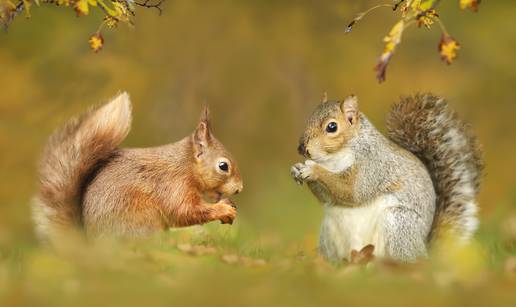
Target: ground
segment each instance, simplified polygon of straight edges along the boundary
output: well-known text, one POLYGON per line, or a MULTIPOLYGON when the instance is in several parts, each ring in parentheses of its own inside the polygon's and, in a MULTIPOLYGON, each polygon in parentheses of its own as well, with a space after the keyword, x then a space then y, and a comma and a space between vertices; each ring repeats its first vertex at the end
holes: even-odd
POLYGON ((331 306, 347 304, 420 306, 449 305, 488 305, 511 306, 516 302, 516 278, 515 247, 510 228, 514 219, 506 219, 503 236, 497 233, 500 223, 486 224, 472 244, 459 249, 455 244, 443 244, 438 248, 433 248, 432 259, 409 265, 399 265, 377 259, 365 265, 345 263, 328 263, 318 256, 315 247, 317 242, 312 236, 301 242, 289 242, 273 237, 242 238, 238 223, 233 226, 212 224, 168 231, 146 240, 127 242, 104 240, 85 245, 79 241, 69 242, 57 250, 47 248, 38 244, 22 246, 2 254, 0 258, 0 306, 93 306, 97 305, 118 306, 222 305, 243 306, 277 305, 282 306, 309 306, 318 305, 331 306))

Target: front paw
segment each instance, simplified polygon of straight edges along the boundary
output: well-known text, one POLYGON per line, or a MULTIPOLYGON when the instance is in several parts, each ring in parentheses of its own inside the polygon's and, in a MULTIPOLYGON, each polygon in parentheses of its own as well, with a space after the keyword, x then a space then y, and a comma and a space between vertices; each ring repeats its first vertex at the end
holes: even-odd
POLYGON ((310 160, 306 160, 305 163, 298 163, 291 167, 291 175, 298 184, 302 184, 304 182, 308 182, 317 180, 316 174, 315 172, 316 164, 314 161, 310 160))
POLYGON ((222 224, 233 224, 234 219, 236 218, 237 212, 236 206, 231 200, 227 199, 223 199, 214 205, 216 208, 216 219, 220 220, 222 224))

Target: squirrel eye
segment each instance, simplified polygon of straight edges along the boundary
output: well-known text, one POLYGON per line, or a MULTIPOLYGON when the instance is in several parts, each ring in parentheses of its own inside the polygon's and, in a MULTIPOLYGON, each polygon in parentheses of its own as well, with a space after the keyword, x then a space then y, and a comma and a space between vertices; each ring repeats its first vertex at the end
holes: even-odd
POLYGON ((326 131, 330 133, 333 133, 337 131, 337 123, 332 121, 333 122, 328 123, 327 128, 326 126, 326 131))
POLYGON ((229 168, 228 164, 225 162, 219 162, 218 166, 220 170, 225 171, 223 172, 228 172, 229 168))

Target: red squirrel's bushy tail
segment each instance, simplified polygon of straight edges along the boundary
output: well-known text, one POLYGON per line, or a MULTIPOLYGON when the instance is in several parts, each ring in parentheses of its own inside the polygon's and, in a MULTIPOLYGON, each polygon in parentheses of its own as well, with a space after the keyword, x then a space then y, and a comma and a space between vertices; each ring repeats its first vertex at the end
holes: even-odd
POLYGON ((110 102, 98 108, 93 109, 78 118, 73 118, 51 136, 43 152, 39 167, 39 191, 34 201, 32 209, 37 234, 40 239, 47 240, 52 243, 56 236, 62 232, 73 231, 80 227, 82 218, 81 197, 84 183, 100 163, 110 157, 129 132, 131 123, 131 105, 128 94, 124 92, 110 102))
POLYGON ((450 110, 445 100, 430 94, 421 94, 411 97, 403 98, 401 102, 394 106, 388 117, 387 124, 389 137, 396 143, 415 154, 426 166, 432 178, 437 197, 435 216, 429 239, 432 240, 447 236, 452 236, 463 241, 470 239, 479 224, 476 215, 478 209, 475 199, 478 193, 483 167, 480 150, 477 141, 464 123, 459 120, 456 113, 450 110))

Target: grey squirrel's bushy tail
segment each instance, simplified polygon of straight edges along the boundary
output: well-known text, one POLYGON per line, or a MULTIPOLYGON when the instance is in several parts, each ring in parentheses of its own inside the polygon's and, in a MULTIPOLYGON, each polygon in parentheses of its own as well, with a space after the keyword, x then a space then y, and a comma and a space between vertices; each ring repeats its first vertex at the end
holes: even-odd
POLYGON ((478 225, 476 214, 478 209, 475 199, 478 193, 483 167, 480 150, 477 141, 464 123, 459 120, 456 113, 450 110, 445 100, 430 94, 421 94, 410 97, 403 98, 401 102, 394 106, 387 119, 388 135, 394 142, 415 154, 426 165, 432 178, 437 196, 436 210, 433 224, 429 239, 432 240, 447 236, 453 236, 465 241, 471 238, 478 225))
POLYGON ((39 177, 40 181, 39 190, 32 207, 33 216, 36 226, 36 233, 41 240, 53 241, 62 232, 73 231, 81 226, 82 213, 81 202, 83 186, 85 182, 100 162, 109 158, 117 148, 129 132, 131 121, 131 105, 128 94, 124 92, 110 102, 98 108, 90 110, 79 118, 74 118, 67 122, 65 126, 55 132, 50 138, 44 150, 39 167, 39 177))

